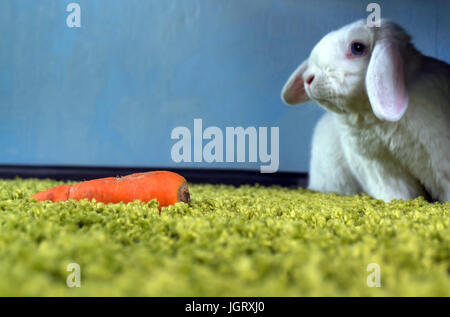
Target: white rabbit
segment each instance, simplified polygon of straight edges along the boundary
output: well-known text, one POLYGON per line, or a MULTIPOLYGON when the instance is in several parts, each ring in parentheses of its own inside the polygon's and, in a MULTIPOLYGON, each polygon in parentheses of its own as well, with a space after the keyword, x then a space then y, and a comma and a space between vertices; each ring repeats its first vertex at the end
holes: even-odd
POLYGON ((313 49, 308 59, 301 64, 288 80, 282 91, 282 99, 288 104, 293 105, 313 100, 328 110, 318 123, 314 131, 311 160, 309 189, 344 194, 354 194, 365 192, 377 199, 381 199, 387 202, 393 199, 408 199, 429 194, 433 200, 450 201, 450 92, 450 66, 446 63, 423 55, 410 43, 410 37, 401 27, 390 21, 382 19, 380 27, 368 27, 363 20, 352 23, 326 35, 313 49))

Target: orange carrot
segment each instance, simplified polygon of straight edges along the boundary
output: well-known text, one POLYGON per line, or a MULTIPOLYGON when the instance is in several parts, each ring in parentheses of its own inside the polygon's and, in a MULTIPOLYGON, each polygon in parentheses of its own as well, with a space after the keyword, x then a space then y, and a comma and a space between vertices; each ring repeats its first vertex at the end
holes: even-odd
POLYGON ((55 202, 60 201, 64 201, 68 199, 70 189, 73 185, 61 185, 45 191, 42 191, 32 196, 32 198, 34 198, 38 200, 38 201, 42 201, 49 200, 55 202))
POLYGON ((94 199, 97 201, 107 203, 131 202, 135 200, 146 202, 156 199, 159 203, 159 208, 171 205, 180 201, 187 203, 190 201, 190 196, 187 183, 184 177, 178 174, 167 171, 154 171, 156 172, 137 173, 118 178, 112 177, 97 179, 80 183, 73 185, 62 185, 43 191, 31 196, 39 201, 49 200, 54 202, 72 199, 77 200, 86 199, 90 200, 94 199))

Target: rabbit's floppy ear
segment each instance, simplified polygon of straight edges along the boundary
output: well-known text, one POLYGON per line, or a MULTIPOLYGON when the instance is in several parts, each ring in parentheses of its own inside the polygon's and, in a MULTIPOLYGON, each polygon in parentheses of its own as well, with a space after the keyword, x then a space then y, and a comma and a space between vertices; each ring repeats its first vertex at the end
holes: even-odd
POLYGON ((389 121, 398 121, 404 114, 408 106, 408 95, 405 84, 403 68, 403 61, 398 48, 394 42, 387 40, 381 40, 375 44, 367 71, 365 80, 367 93, 374 113, 378 118, 389 121))
POLYGON ((306 102, 310 100, 305 90, 304 85, 303 74, 307 68, 308 61, 306 59, 293 73, 289 78, 282 90, 282 94, 281 95, 284 102, 290 105, 294 105, 306 102))

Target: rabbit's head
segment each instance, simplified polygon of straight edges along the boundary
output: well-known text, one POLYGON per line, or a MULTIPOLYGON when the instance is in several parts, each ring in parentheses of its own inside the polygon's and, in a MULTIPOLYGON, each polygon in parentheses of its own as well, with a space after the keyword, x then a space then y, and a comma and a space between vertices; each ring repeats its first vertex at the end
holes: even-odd
POLYGON ((372 111, 380 119, 391 121, 397 121, 402 117, 408 106, 408 96, 405 83, 404 66, 403 62, 408 50, 413 50, 409 35, 400 27, 392 22, 382 19, 380 27, 368 27, 363 19, 343 27, 326 35, 313 49, 308 59, 301 64, 289 78, 282 91, 282 98, 287 104, 294 105, 314 100, 329 110, 338 113, 358 113, 372 111))

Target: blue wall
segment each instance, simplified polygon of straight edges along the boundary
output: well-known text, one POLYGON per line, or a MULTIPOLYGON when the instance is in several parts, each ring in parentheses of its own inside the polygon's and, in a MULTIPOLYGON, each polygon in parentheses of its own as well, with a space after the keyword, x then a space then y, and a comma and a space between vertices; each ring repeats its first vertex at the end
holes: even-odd
MULTIPOLYGON (((78 0, 82 10, 82 28, 67 28, 66 21, 68 0, 0 0, 0 164, 50 164, 132 166, 186 166, 244 168, 259 169, 260 163, 197 163, 177 164, 172 162, 169 152, 175 141, 170 139, 170 132, 177 126, 186 126, 193 130, 193 118, 203 118, 203 126, 218 126, 224 130, 226 126, 280 126, 280 171, 306 171, 308 167, 310 142, 313 126, 323 111, 312 103, 301 107, 287 107, 280 99, 280 91, 286 79, 298 64, 307 57, 314 44, 329 31, 368 15, 365 9, 370 1, 228 0, 78 0)), ((426 54, 450 61, 449 19, 450 1, 379 1, 382 16, 391 18, 403 25, 413 36, 415 45, 426 54)))

